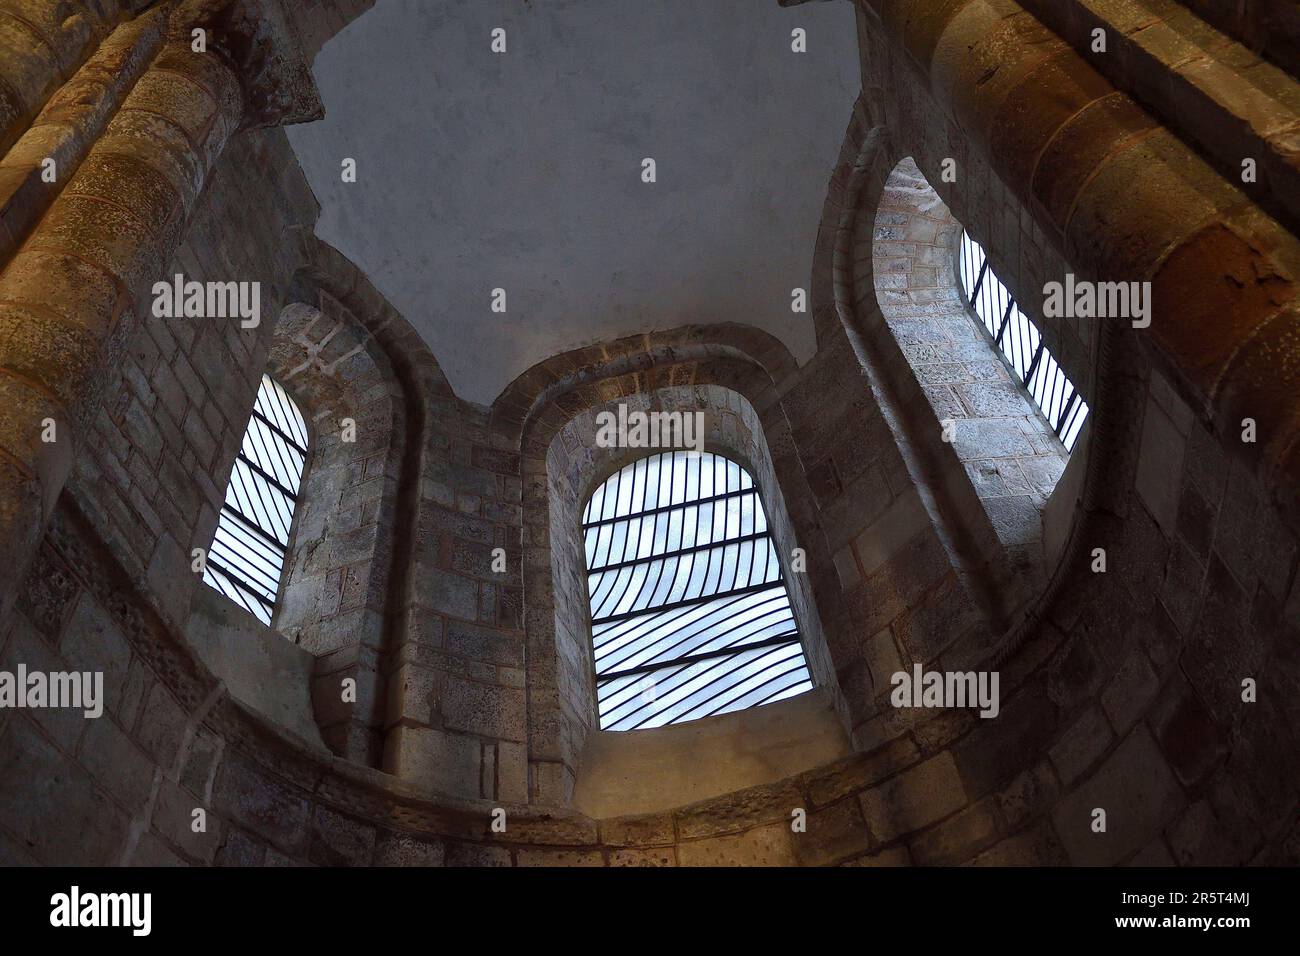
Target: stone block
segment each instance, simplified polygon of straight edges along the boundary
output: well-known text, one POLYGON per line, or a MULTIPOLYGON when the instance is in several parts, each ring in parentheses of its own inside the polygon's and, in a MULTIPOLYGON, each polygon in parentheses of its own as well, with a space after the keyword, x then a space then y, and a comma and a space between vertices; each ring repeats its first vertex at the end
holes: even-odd
POLYGON ((382 832, 377 836, 372 865, 381 866, 444 866, 445 846, 439 841, 422 840, 407 834, 382 832))
POLYGON ((522 741, 526 739, 525 700, 523 691, 458 679, 448 676, 444 684, 441 708, 444 723, 447 728, 499 739, 522 741))
POLYGON ((1109 720, 1120 735, 1125 735, 1144 712, 1158 688, 1158 681, 1145 654, 1137 649, 1131 649, 1115 675, 1102 693, 1101 703, 1109 720))
POLYGON ((870 832, 882 842, 888 842, 935 822, 963 807, 968 800, 951 753, 943 752, 858 795, 870 832))
POLYGON ((675 836, 672 814, 663 813, 610 818, 601 820, 599 824, 600 841, 607 845, 622 847, 637 846, 669 845, 674 842, 675 836))
POLYGON ((676 855, 674 847, 659 847, 647 848, 626 847, 609 851, 608 865, 612 867, 669 867, 676 866, 676 855))
MULTIPOLYGON (((1176 672, 1163 689, 1151 711, 1149 721, 1157 740, 1177 776, 1185 785, 1192 786, 1204 779, 1214 768, 1227 750, 1227 743, 1208 710, 1180 672, 1176 672)), ((1239 700, 1239 682, 1228 680, 1233 684, 1239 700)))
POLYGON ((226 837, 225 826, 217 814, 206 807, 202 800, 167 779, 161 779, 157 799, 153 807, 152 824, 155 830, 191 861, 206 864, 213 862, 226 837), (196 819, 194 813, 200 809, 205 811, 202 821, 205 828, 202 832, 195 832, 196 819))
POLYGON ((152 593, 165 613, 170 616, 171 621, 178 624, 187 620, 194 587, 198 582, 198 577, 191 569, 191 557, 170 534, 165 534, 157 540, 156 547, 148 562, 147 574, 152 593))
POLYGON ((1059 801, 1052 815, 1054 830, 1073 865, 1114 865, 1146 845, 1185 804, 1183 793, 1168 765, 1148 731, 1139 725, 1084 783, 1059 801), (1094 832, 1094 809, 1104 809, 1106 816, 1106 832, 1094 832))
POLYGON ((445 865, 449 867, 509 867, 513 865, 510 851, 503 847, 487 846, 478 844, 458 843, 449 843, 446 847, 445 865))
POLYGON ((683 842, 678 845, 677 855, 679 866, 793 866, 798 862, 793 850, 791 833, 787 821, 754 828, 737 834, 683 842))
POLYGON ((298 854, 305 850, 308 837, 309 804, 304 794, 255 765, 241 755, 231 754, 224 760, 218 773, 213 793, 213 807, 221 816, 261 837, 273 846, 290 855, 298 854))
POLYGON ((308 859, 313 863, 323 866, 365 866, 370 864, 376 846, 376 832, 373 826, 351 817, 345 816, 323 806, 317 805, 312 815, 308 859))
POLYGON ((993 798, 986 798, 920 834, 911 841, 909 846, 911 859, 916 865, 933 865, 963 862, 988 846, 997 838, 999 827, 993 798))
POLYGON ((0 738, 0 816, 8 830, 32 856, 47 865, 107 866, 118 862, 127 833, 128 819, 93 782, 92 778, 38 734, 33 724, 19 716, 8 721, 0 738))
MULTIPOLYGON (((0 658, 0 668, 14 674, 19 664, 25 665, 29 673, 35 671, 48 673, 67 670, 66 665, 37 636, 25 619, 19 618, 0 658)), ((76 752, 77 743, 89 723, 95 722, 84 717, 84 709, 43 707, 22 710, 60 749, 69 754, 76 752)))
POLYGON ((231 828, 226 831, 224 841, 218 852, 215 863, 221 866, 262 866, 266 858, 267 847, 239 830, 231 828))
POLYGON ((153 832, 144 832, 131 855, 129 865, 152 868, 187 867, 187 862, 153 832))
POLYGON ((1233 842, 1232 835, 1217 819, 1207 800, 1200 800, 1187 809, 1168 830, 1168 841, 1174 855, 1169 865, 1198 866, 1236 866, 1244 863, 1245 849, 1233 842))
POLYGON ((952 446, 960 460, 967 461, 989 458, 1030 457, 1036 453, 1035 448, 1018 428, 1008 428, 1006 420, 993 420, 962 418, 955 422, 952 446))
POLYGON ((602 867, 606 864, 601 850, 594 850, 535 848, 521 848, 515 851, 516 867, 602 867))
POLYGON ((795 855, 801 865, 810 866, 828 865, 852 858, 871 848, 873 841, 856 799, 849 797, 821 810, 807 814, 805 832, 792 832, 790 838, 793 844, 795 855))
POLYGON ((974 865, 1003 867, 1008 866, 1064 866, 1067 862, 1066 855, 1055 835, 1047 824, 1043 823, 1029 828, 1002 840, 970 862, 974 865))
POLYGON ((401 778, 419 782, 439 792, 457 796, 476 798, 481 795, 482 744, 475 738, 434 729, 400 726, 391 730, 387 746, 393 750, 394 773, 401 778))
POLYGON ((1065 732, 1049 752, 1062 784, 1068 787, 1108 748, 1114 736, 1101 708, 1093 706, 1087 709, 1065 732))
POLYGON ((1137 477, 1137 491, 1168 539, 1174 539, 1177 529, 1178 502, 1186 440, 1161 406, 1153 400, 1148 400, 1144 417, 1137 477))
POLYGON ((175 764, 186 729, 187 715, 163 684, 155 682, 146 701, 137 726, 136 737, 161 768, 169 769, 175 764))
POLYGON ((149 756, 127 737, 108 716, 87 721, 87 728, 79 745, 79 761, 107 792, 132 816, 140 812, 149 801, 157 768, 149 756))
POLYGON ((954 758, 972 794, 982 794, 994 788, 1003 786, 1025 770, 1027 762, 1042 754, 1057 732, 1058 709, 1043 687, 1031 683, 1003 703, 998 718, 979 721, 977 727, 953 746, 954 758))

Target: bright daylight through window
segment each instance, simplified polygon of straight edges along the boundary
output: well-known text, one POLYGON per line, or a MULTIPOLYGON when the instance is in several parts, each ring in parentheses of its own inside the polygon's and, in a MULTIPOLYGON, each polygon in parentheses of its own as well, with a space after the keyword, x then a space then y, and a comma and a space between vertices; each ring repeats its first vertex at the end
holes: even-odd
POLYGON ((279 384, 264 374, 245 436, 231 475, 214 540, 206 559, 204 581, 253 613, 263 622, 269 624, 274 610, 307 453, 308 441, 305 422, 297 406, 279 384))
POLYGON ((583 517, 600 722, 603 730, 627 730, 660 726, 762 705, 802 693, 813 687, 782 570, 760 494, 750 475, 738 464, 718 455, 677 452, 650 456, 629 464, 605 481, 592 495, 583 517))
POLYGON ((1028 391, 1049 425, 1068 451, 1072 449, 1088 413, 1088 406, 1047 349, 1036 325, 1019 309, 1009 291, 994 273, 981 246, 963 232, 960 251, 959 270, 963 293, 1015 376, 1017 382, 1028 391))

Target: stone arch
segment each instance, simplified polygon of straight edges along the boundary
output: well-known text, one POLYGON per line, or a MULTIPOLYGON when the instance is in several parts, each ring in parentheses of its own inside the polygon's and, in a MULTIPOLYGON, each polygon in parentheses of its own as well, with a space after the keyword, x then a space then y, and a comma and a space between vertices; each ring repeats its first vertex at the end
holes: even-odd
MULTIPOLYGON (((989 549, 990 528, 969 528, 960 509, 944 491, 945 477, 934 446, 942 437, 932 418, 918 420, 893 372, 904 363, 896 340, 885 331, 876 294, 870 255, 857 248, 859 223, 866 219, 870 239, 890 175, 902 158, 884 123, 884 109, 878 104, 879 90, 865 83, 863 93, 858 98, 828 191, 814 263, 814 276, 824 280, 813 287, 826 299, 823 312, 846 339, 874 399, 881 411, 916 497, 900 501, 898 510, 904 517, 891 521, 929 529, 953 577, 943 601, 955 630, 943 644, 966 643, 975 654, 978 648, 988 648, 1007 627, 1014 611, 1006 596, 1010 579, 998 562, 987 566, 978 556, 989 549)), ((866 568, 856 541, 853 558, 866 568)), ((935 654, 941 648, 931 644, 927 653, 935 654)))
POLYGON ((283 610, 276 623, 316 655, 312 700, 326 743, 337 753, 368 766, 382 766, 394 712, 401 712, 388 686, 395 656, 411 623, 412 554, 421 516, 419 489, 428 439, 430 409, 455 402, 449 386, 423 340, 347 258, 304 228, 289 231, 298 263, 268 353, 268 365, 301 404, 316 432, 304 488, 304 510, 291 551, 293 563, 287 568, 283 610), (356 420, 357 442, 343 443, 340 423, 345 417, 356 420), (356 703, 344 703, 340 691, 342 681, 355 679, 356 703))
POLYGON ((717 358, 733 359, 737 363, 731 373, 758 389, 793 376, 798 365, 780 340, 758 329, 734 323, 714 323, 653 332, 571 350, 539 363, 515 379, 492 404, 491 417, 493 426, 519 442, 530 424, 558 410, 558 397, 604 379, 624 375, 642 375, 647 383, 660 380, 664 375, 686 375, 690 372, 664 372, 666 368, 717 358))
POLYGON ((788 420, 770 371, 749 353, 756 345, 773 356, 776 367, 793 369, 793 361, 775 339, 748 327, 730 325, 685 328, 630 338, 590 349, 595 362, 581 376, 561 372, 580 367, 574 352, 557 356, 527 373, 508 390, 493 415, 521 421, 525 551, 523 580, 526 610, 530 784, 531 801, 565 806, 571 800, 578 762, 594 711, 594 692, 589 686, 590 633, 585 602, 585 569, 575 542, 577 508, 599 481, 636 455, 601 449, 579 436, 593 437, 595 412, 620 402, 684 401, 692 407, 714 408, 732 419, 747 418, 747 433, 758 436, 750 447, 713 435, 714 447, 738 455, 751 467, 771 514, 788 515, 773 522, 791 530, 783 549, 797 539, 807 553, 808 571, 790 588, 797 615, 813 634, 806 644, 810 667, 848 725, 848 705, 840 691, 829 638, 821 636, 821 604, 836 602, 835 567, 822 542, 788 420), (548 383, 530 397, 527 383, 548 383))
MULTIPOLYGON (((1281 396, 1295 394, 1299 364, 1275 359, 1294 354, 1300 243, 1258 204, 1269 200, 1258 189, 1224 178, 1182 139, 1177 114, 1164 125, 1126 93, 1121 82, 1103 77, 1065 40, 1031 18, 1009 18, 968 0, 946 7, 941 16, 909 18, 884 9, 882 0, 867 0, 864 12, 875 23, 878 41, 895 50, 872 62, 874 70, 921 69, 931 103, 901 102, 888 120, 933 155, 949 149, 965 172, 965 199, 939 182, 929 155, 916 154, 918 164, 959 219, 970 225, 988 217, 968 214, 962 203, 1014 202, 1022 214, 989 226, 1000 234, 984 248, 1013 250, 1024 232, 1037 249, 1060 249, 1080 278, 1150 282, 1154 321, 1142 336, 1124 339, 1143 352, 1146 366, 1160 368, 1184 399, 1268 489, 1292 531, 1300 526, 1300 418, 1286 408, 1281 396), (915 119, 937 109, 945 129, 929 136, 916 130, 915 119), (1244 417, 1256 417, 1260 433, 1254 444, 1233 440, 1244 417), (997 66, 996 83, 976 82, 984 70, 997 66)), ((1114 322, 1072 344, 1063 322, 1043 325, 1050 348, 1086 395, 1106 392, 1077 373, 1070 356, 1077 346, 1101 356, 1114 322)), ((1018 298, 1043 285, 1044 275, 1002 275, 1018 298)))
MULTIPOLYGON (((876 255, 878 243, 894 242, 913 225, 926 245, 924 269, 947 274, 956 291, 955 244, 961 229, 948 204, 956 192, 938 176, 930 181, 897 143, 876 87, 865 81, 828 192, 822 228, 814 264, 814 274, 830 279, 819 288, 830 300, 829 312, 846 337, 889 426, 928 525, 940 543, 956 580, 948 602, 961 626, 942 646, 966 648, 966 655, 977 659, 989 651, 1005 655, 1032 618, 1031 609, 1066 562, 1065 543, 1073 539, 1090 449, 1081 440, 1069 482, 1064 481, 1052 507, 1014 508, 1004 502, 984 507, 959 457, 943 438, 941 417, 931 412, 931 402, 889 320, 904 320, 908 308, 921 312, 960 307, 960 302, 911 302, 931 297, 897 276, 877 276, 877 265, 889 268, 896 263, 876 255), (943 211, 932 223, 913 219, 924 202, 936 202, 943 211)), ((1091 400, 1095 381, 1089 351, 1067 347, 1068 375, 1091 400)), ((1003 215, 988 205, 968 206, 971 234, 988 237, 986 221, 1001 221, 1003 215)), ((963 168, 972 158, 963 143, 945 143, 963 168)), ((1044 330, 1049 347, 1060 347, 1061 339, 1044 330)), ((998 241, 990 241, 990 260, 997 258, 998 241)), ((997 361, 983 342, 972 343, 997 361)), ((1025 288, 1017 263, 1016 287, 1025 288)))
MULTIPOLYGON (((406 432, 400 390, 385 356, 345 308, 323 294, 322 309, 295 302, 281 312, 268 352, 268 372, 296 399, 307 421, 312 440, 272 626, 316 658, 317 673, 356 679, 358 703, 380 701, 380 672, 369 660, 383 648, 386 588, 392 565, 396 502, 406 432), (355 432, 354 441, 343 433, 348 423, 355 432)), ((382 750, 377 728, 382 718, 371 707, 353 708, 323 689, 315 696, 316 714, 325 742, 334 750, 371 764, 382 750)))
MULTIPOLYGON (((1047 504, 1069 457, 1018 382, 1012 380, 995 348, 971 317, 955 269, 962 227, 909 156, 899 161, 888 178, 874 216, 866 210, 855 219, 855 289, 874 288, 877 308, 868 312, 865 321, 877 324, 875 341, 904 407, 914 412, 928 407, 940 428, 952 430, 929 450, 940 476, 941 492, 954 500, 947 510, 963 523, 963 537, 980 548, 979 566, 1006 565, 1010 571, 999 579, 1020 595, 1012 604, 1032 598, 1058 555, 1046 553, 1043 539, 1063 540, 1062 529, 1044 530, 1045 520, 1067 512, 1061 505, 1048 513, 1047 504)), ((922 414, 911 422, 912 433, 932 439, 935 425, 922 414)), ((1025 301, 1023 308, 1038 324, 1035 306, 1025 301)), ((1076 486, 1067 482, 1061 490, 1066 498, 1076 486)))
POLYGON ((372 603, 382 590, 384 578, 369 565, 391 551, 392 498, 395 493, 404 435, 400 392, 384 354, 377 351, 351 316, 331 299, 324 310, 301 303, 289 304, 280 314, 268 354, 268 373, 292 394, 307 420, 311 440, 310 457, 279 605, 273 623, 288 638, 318 654, 332 652, 331 628, 321 630, 320 623, 338 610, 362 606, 379 614, 381 609, 372 603), (336 534, 358 538, 358 549, 368 552, 363 565, 330 570, 321 550, 337 551, 336 534), (355 428, 356 441, 343 440, 344 422, 350 419, 355 428))

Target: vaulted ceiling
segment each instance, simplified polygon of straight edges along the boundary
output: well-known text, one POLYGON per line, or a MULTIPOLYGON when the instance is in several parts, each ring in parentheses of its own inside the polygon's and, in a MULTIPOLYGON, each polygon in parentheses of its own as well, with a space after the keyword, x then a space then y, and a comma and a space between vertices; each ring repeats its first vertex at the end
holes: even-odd
POLYGON ((859 85, 853 9, 847 2, 782 8, 773 0, 507 0, 498 2, 381 0, 323 47, 313 66, 327 113, 322 122, 289 128, 289 135, 322 207, 317 233, 358 264, 395 307, 423 334, 460 397, 487 405, 523 370, 560 351, 615 337, 690 323, 745 322, 777 335, 801 362, 813 352, 812 318, 791 311, 791 289, 809 285, 815 236, 830 176, 859 85), (791 51, 791 30, 806 30, 807 53, 791 51), (505 29, 506 53, 491 52, 491 33, 505 29), (506 313, 492 312, 493 289, 505 289, 506 313), (342 162, 356 159, 357 182, 343 182, 342 162), (655 159, 656 182, 641 180, 645 158, 655 159))

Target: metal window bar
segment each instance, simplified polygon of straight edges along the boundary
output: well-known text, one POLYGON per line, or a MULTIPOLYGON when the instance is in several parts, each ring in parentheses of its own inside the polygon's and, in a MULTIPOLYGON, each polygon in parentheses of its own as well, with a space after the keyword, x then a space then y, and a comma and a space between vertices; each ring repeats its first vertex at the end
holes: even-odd
POLYGON ((1033 358, 1024 376, 1021 380, 1021 386, 1027 388, 1045 352, 1045 346, 1043 342, 1040 338, 1037 348, 1034 353, 1033 358))
POLYGON ((1062 428, 1061 439, 1067 450, 1072 449, 1089 411, 1087 404, 1080 396, 1068 421, 1062 428))
POLYGON ((802 692, 813 687, 784 577, 758 490, 745 469, 721 455, 668 452, 641 458, 612 475, 592 495, 582 513, 600 726, 608 731, 664 725, 763 704, 802 692))
POLYGON ((1015 302, 1013 297, 1008 297, 1007 305, 994 340, 1000 347, 1006 330, 1010 321, 1012 313, 1015 308, 1015 302))
POLYGON ((1023 387, 1028 393, 1068 452, 1072 450, 1089 408, 1047 348, 1038 327, 1019 309, 1010 293, 993 272, 982 248, 964 231, 959 252, 958 275, 968 304, 1023 387), (992 304, 1006 302, 1001 321, 997 321, 992 304), (973 285, 969 281, 973 274, 978 275, 973 285), (990 288, 997 290, 990 296, 990 288))
MULTIPOLYGON (((731 644, 722 647, 694 654, 683 655, 674 659, 667 664, 660 662, 643 664, 616 671, 607 671, 601 679, 608 681, 650 672, 674 664, 689 664, 718 657, 734 655, 734 648, 731 644)), ((779 645, 788 645, 798 636, 789 632, 744 645, 746 650, 779 645)))
POLYGON ((656 695, 646 695, 641 689, 647 676, 625 678, 601 701, 600 716, 603 729, 620 730, 678 722, 763 704, 799 693, 811 688, 800 644, 793 642, 755 649, 745 649, 732 656, 663 669, 656 673, 656 695))
POLYGON ((712 544, 725 537, 727 521, 732 510, 738 507, 742 534, 766 531, 766 522, 760 507, 756 509, 756 491, 750 489, 735 493, 724 498, 701 499, 700 507, 692 508, 686 505, 673 506, 669 511, 647 511, 638 516, 591 523, 587 527, 596 531, 595 535, 588 535, 587 561, 590 570, 599 570, 616 560, 662 556, 665 548, 681 548, 688 539, 698 545, 712 544), (667 530, 662 540, 657 540, 654 534, 658 519, 662 514, 667 530))
POLYGON ((983 259, 980 264, 978 277, 971 293, 972 299, 979 295, 980 289, 987 271, 987 259, 983 259))
POLYGON ((273 613, 307 455, 308 438, 305 420, 294 402, 277 382, 264 375, 230 478, 211 547, 205 563, 204 581, 269 624, 273 613))
POLYGON ((1079 397, 1079 394, 1076 389, 1071 395, 1062 412, 1055 430, 1059 438, 1062 437, 1064 428, 1067 420, 1079 397))
POLYGON ((746 646, 774 635, 796 630, 796 623, 785 597, 784 586, 756 592, 678 609, 676 614, 666 613, 620 622, 621 626, 601 631, 593 644, 599 672, 605 680, 608 672, 655 661, 665 665, 685 656, 720 647, 746 646))

